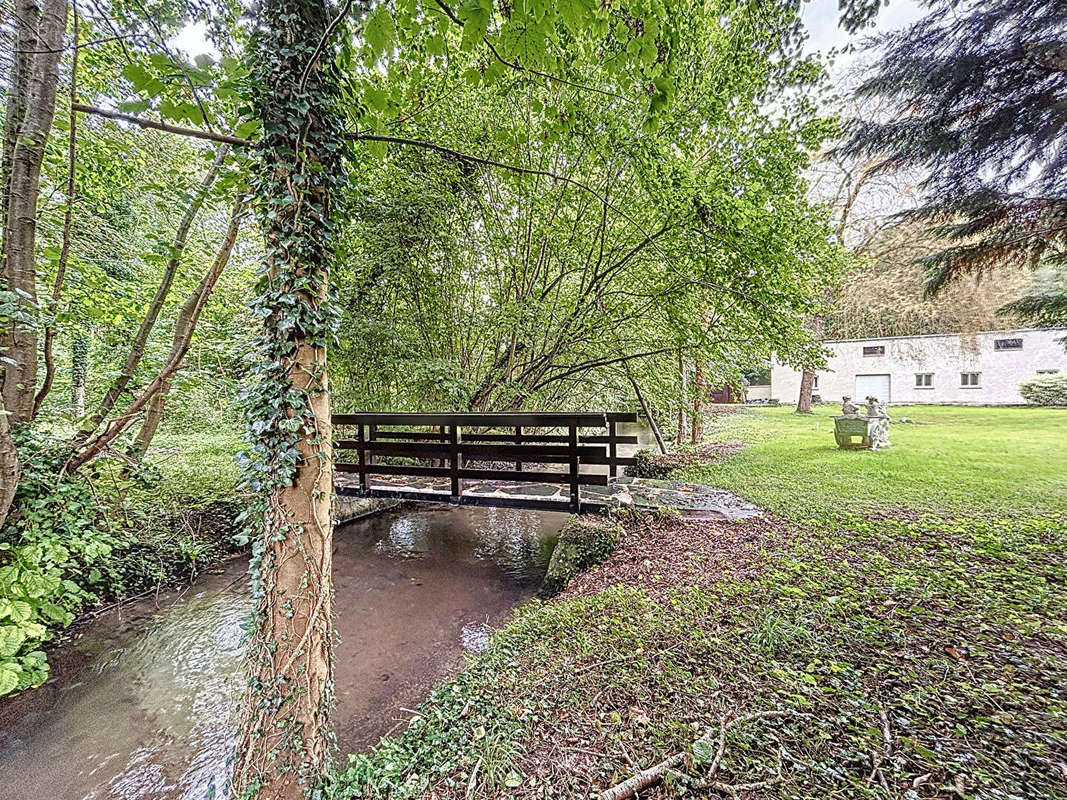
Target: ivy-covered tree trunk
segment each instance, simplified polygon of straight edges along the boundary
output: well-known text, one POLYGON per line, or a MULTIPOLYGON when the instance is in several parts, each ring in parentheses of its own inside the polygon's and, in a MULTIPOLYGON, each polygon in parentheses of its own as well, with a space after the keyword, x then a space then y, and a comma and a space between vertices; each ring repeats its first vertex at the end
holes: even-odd
POLYGON ((249 447, 243 460, 247 484, 261 499, 252 512, 253 588, 258 605, 248 652, 251 676, 243 705, 242 733, 235 775, 235 791, 278 800, 302 797, 327 768, 333 747, 328 715, 332 700, 332 469, 325 347, 335 336, 338 313, 328 294, 335 228, 332 218, 334 201, 342 184, 343 121, 336 111, 338 92, 331 47, 324 45, 329 16, 323 0, 264 0, 255 34, 253 65, 254 103, 263 126, 252 174, 253 193, 266 241, 267 258, 253 309, 264 321, 259 360, 246 391, 249 447))

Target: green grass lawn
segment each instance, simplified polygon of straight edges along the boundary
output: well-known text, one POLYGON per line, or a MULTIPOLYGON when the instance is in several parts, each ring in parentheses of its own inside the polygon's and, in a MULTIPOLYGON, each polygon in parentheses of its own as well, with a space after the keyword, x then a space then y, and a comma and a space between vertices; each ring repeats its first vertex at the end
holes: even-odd
POLYGON ((896 420, 891 426, 892 447, 878 452, 838 449, 833 438, 833 415, 840 412, 836 406, 818 406, 812 415, 796 415, 791 408, 764 408, 717 416, 709 427, 709 436, 721 440, 740 439, 749 445, 739 454, 721 463, 691 467, 683 475, 688 479, 733 490, 769 508, 784 512, 813 511, 829 508, 866 512, 904 509, 934 513, 971 515, 982 513, 1002 515, 1067 514, 1067 409, 975 408, 931 406, 898 407, 890 410, 896 420), (904 416, 912 423, 898 422, 904 416))

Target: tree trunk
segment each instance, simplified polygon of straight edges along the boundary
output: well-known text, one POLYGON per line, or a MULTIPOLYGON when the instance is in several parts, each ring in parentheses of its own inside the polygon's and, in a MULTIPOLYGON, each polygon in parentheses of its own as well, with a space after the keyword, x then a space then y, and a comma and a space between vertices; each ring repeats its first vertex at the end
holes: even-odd
POLYGON ((800 386, 798 402, 795 413, 812 413, 811 408, 815 373, 809 370, 803 370, 800 386))
POLYGON ((643 413, 647 420, 655 438, 661 454, 665 454, 668 452, 659 427, 649 406, 636 380, 632 375, 627 374, 643 413))
POLYGON ((0 529, 2 529, 12 503, 20 475, 20 468, 17 449, 12 439, 11 434, 8 414, 4 409, 2 397, 0 397, 0 529))
MULTIPOLYGON (((812 397, 814 389, 815 375, 812 370, 805 369, 802 374, 798 400, 795 413, 811 413, 812 397)), ((825 324, 825 317, 821 316, 811 319, 811 329, 816 338, 821 338, 825 324)))
MULTIPOLYGON (((5 145, 13 148, 0 163, 9 171, 2 177, 5 189, 2 252, 5 289, 20 293, 19 302, 27 316, 37 316, 37 300, 35 266, 36 221, 41 168, 46 142, 52 126, 58 80, 58 67, 63 46, 66 10, 66 0, 43 0, 39 3, 20 1, 16 15, 17 38, 10 103, 16 110, 11 128, 5 130, 5 145)), ((26 422, 32 417, 37 375, 37 337, 35 325, 12 319, 0 335, 0 354, 15 363, 5 362, 0 378, 0 395, 11 417, 9 423, 26 422)))
POLYGON ((70 103, 68 141, 68 171, 66 191, 66 202, 59 257, 47 314, 44 345, 45 374, 33 403, 32 416, 36 417, 52 387, 55 373, 54 344, 56 329, 56 316, 65 278, 70 248, 75 190, 77 143, 77 119, 74 107, 77 102, 77 79, 79 56, 79 19, 75 0, 71 0, 73 45, 69 94, 70 103))
MULTIPOLYGON (((243 197, 235 201, 230 217, 229 226, 212 265, 196 287, 185 300, 173 325, 172 345, 167 363, 180 363, 188 349, 201 311, 205 305, 229 259, 240 228, 244 202, 243 197)), ((171 384, 170 379, 161 381, 160 388, 152 398, 140 430, 129 454, 134 462, 139 462, 147 451, 162 419, 171 384)))
POLYGON ((679 370, 680 382, 679 405, 677 425, 677 433, 675 439, 675 445, 680 446, 684 441, 686 432, 688 428, 687 401, 688 402, 687 372, 684 355, 679 351, 679 370))
POLYGON ((339 110, 340 90, 332 65, 335 50, 326 33, 330 15, 325 0, 263 0, 254 40, 253 101, 265 133, 256 144, 253 184, 266 241, 267 264, 254 305, 265 323, 246 401, 252 446, 244 472, 250 485, 259 488, 263 527, 253 530, 253 572, 257 609, 247 655, 251 676, 244 700, 234 780, 234 796, 251 794, 271 800, 301 800, 330 765, 333 738, 329 721, 333 685, 332 464, 326 345, 333 335, 336 311, 326 297, 334 245, 333 207, 345 180, 342 161, 344 122, 339 110), (309 53, 322 53, 309 62, 309 53))
POLYGON ((707 393, 707 383, 700 362, 696 361, 694 372, 695 394, 694 401, 691 434, 691 444, 698 444, 703 438, 703 428, 705 404, 707 393))
POLYGON ((161 281, 133 340, 123 366, 92 415, 81 426, 75 441, 82 442, 89 438, 105 419, 134 378, 135 372, 144 354, 149 337, 168 296, 182 257, 189 231, 212 186, 220 171, 229 149, 228 145, 220 144, 216 151, 215 159, 186 209, 176 231, 161 281))

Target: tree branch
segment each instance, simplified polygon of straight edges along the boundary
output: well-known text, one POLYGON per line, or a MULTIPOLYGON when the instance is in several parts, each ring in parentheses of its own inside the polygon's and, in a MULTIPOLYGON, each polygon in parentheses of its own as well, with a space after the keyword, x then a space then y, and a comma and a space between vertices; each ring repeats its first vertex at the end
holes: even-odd
POLYGON ((82 113, 128 123, 146 129, 156 130, 211 141, 238 146, 250 146, 251 141, 240 137, 160 122, 124 113, 87 105, 80 103, 72 104, 72 110, 82 113))

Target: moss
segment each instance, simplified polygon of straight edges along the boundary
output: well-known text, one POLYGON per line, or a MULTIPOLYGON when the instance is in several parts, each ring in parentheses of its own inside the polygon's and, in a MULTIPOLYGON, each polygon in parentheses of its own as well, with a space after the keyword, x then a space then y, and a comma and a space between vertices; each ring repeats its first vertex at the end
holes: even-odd
POLYGON ((607 558, 614 550, 622 533, 620 523, 603 517, 571 517, 562 529, 539 593, 542 598, 552 597, 560 593, 574 576, 607 558))

